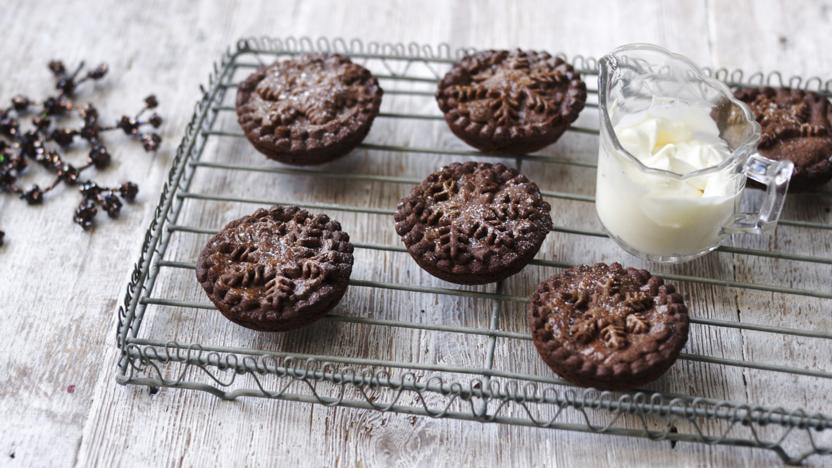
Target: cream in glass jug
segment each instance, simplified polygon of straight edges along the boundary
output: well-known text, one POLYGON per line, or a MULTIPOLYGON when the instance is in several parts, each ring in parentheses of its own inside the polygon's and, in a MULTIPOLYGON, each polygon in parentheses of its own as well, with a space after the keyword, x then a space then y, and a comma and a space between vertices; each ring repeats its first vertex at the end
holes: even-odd
POLYGON ((683 262, 716 249, 725 237, 738 232, 762 233, 774 227, 781 211, 793 165, 788 161, 773 161, 754 153, 761 131, 749 109, 735 98, 724 85, 707 77, 686 58, 652 45, 636 44, 618 48, 600 61, 599 94, 601 125, 596 194, 596 209, 601 222, 612 238, 628 252, 649 260, 661 262, 683 262), (740 213, 740 199, 748 176, 767 186, 766 198, 758 212, 740 213))

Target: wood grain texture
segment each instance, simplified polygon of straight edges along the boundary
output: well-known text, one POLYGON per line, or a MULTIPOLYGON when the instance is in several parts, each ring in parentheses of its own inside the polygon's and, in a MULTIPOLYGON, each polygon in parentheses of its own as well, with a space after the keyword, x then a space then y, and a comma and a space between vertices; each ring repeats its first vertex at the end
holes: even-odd
MULTIPOLYGON (((112 117, 134 109, 146 93, 155 92, 163 105, 165 145, 154 157, 112 135, 118 163, 101 175, 105 181, 137 180, 141 187, 140 200, 116 221, 103 220, 92 235, 70 223, 76 195, 56 196, 36 210, 11 197, 0 197, 0 225, 10 241, 0 251, 0 466, 423 466, 490 465, 510 466, 705 465, 760 466, 778 461, 771 452, 680 443, 671 451, 668 443, 404 416, 256 399, 225 402, 202 392, 165 390, 151 396, 145 388, 115 385, 114 314, 177 144, 213 62, 240 36, 307 35, 492 47, 520 46, 596 56, 626 42, 654 42, 682 53, 703 64, 831 77, 832 59, 826 50, 832 7, 830 1, 659 1, 627 2, 375 1, 122 2, 99 0, 89 2, 6 1, 0 24, 8 40, 0 42, 4 80, 0 80, 0 100, 21 92, 39 96, 51 85, 45 63, 50 58, 109 62, 111 73, 94 98, 112 117)), ((149 308, 141 336, 308 352, 349 352, 357 356, 479 367, 489 343, 486 338, 327 323, 287 336, 266 336, 231 326, 214 313, 176 308, 149 308)), ((830 413, 829 381, 682 361, 654 388, 773 405, 806 406, 830 413)), ((829 301, 684 283, 695 316, 825 330, 832 328, 829 301)), ((240 178, 210 169, 197 174, 194 191, 391 208, 409 186, 334 181, 322 188, 310 178, 251 174, 244 185, 224 186, 240 178)), ((686 351, 752 361, 805 365, 829 371, 830 345, 822 340, 695 326, 686 351)), ((338 311, 381 318, 488 327, 490 301, 352 289, 338 311)), ((717 253, 679 268, 657 270, 828 290, 832 267, 717 253)), ((329 167, 334 170, 421 178, 439 165, 465 158, 359 151, 329 167)), ((464 149, 441 122, 378 119, 367 141, 464 149)), ((355 278, 427 285, 446 285, 420 271, 404 253, 358 252, 355 278)), ((637 265, 607 240, 552 233, 539 257, 574 262, 621 260, 637 265)), ((832 257, 831 232, 782 227, 773 237, 735 240, 739 245, 832 257)), ((595 174, 591 169, 526 162, 522 168, 546 190, 592 194, 595 174)), ((377 215, 332 213, 356 241, 396 245, 391 219, 377 215)), ((530 343, 499 339, 494 352, 496 369, 546 374, 530 343)), ((256 207, 220 202, 192 202, 180 223, 216 227, 256 207)), ((205 301, 188 270, 166 272, 153 296, 205 301)), ((263 163, 245 140, 212 140, 205 157, 210 160, 263 163)), ((556 225, 599 229, 590 203, 553 202, 556 225)), ((593 137, 570 133, 545 153, 590 161, 597 151, 593 137)), ((832 222, 829 200, 790 199, 785 215, 791 219, 832 222)), ((525 295, 554 268, 528 268, 504 284, 506 294, 525 295)), ((194 260, 202 235, 174 235, 167 259, 194 260)), ((421 113, 437 112, 431 98, 386 97, 382 107, 421 113)), ((502 330, 525 331, 524 310, 507 305, 498 318, 502 330)), ((595 113, 585 112, 578 124, 595 127, 595 113)), ((221 116, 223 128, 234 129, 233 113, 221 116)))

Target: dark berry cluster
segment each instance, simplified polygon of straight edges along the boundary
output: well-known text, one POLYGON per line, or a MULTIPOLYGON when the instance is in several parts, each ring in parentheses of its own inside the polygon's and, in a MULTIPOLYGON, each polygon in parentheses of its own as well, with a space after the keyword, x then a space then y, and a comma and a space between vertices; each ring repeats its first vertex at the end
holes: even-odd
MULTIPOLYGON (((86 71, 83 62, 70 74, 61 61, 50 61, 48 65, 55 79, 58 93, 43 100, 40 105, 24 96, 13 96, 9 107, 0 108, 0 192, 15 194, 32 206, 42 203, 45 195, 61 184, 78 187, 83 199, 75 211, 74 220, 85 229, 91 228, 99 208, 112 217, 118 216, 124 202, 133 202, 139 187, 130 181, 116 187, 103 187, 90 180, 82 179, 82 173, 92 167, 103 169, 111 165, 112 157, 101 137, 103 133, 119 129, 140 142, 147 152, 156 151, 161 143, 161 136, 153 130, 161 126, 163 120, 154 110, 159 105, 154 95, 146 97, 142 109, 132 117, 124 115, 111 125, 102 124, 97 108, 91 104, 77 105, 73 100, 79 85, 90 80, 100 80, 108 73, 108 66, 104 63, 86 71), (53 174, 54 178, 50 184, 42 188, 35 184, 25 189, 17 183, 32 162, 53 174), (63 151, 82 140, 89 148, 86 162, 77 166, 70 163, 64 158, 63 151), (80 122, 73 127, 58 125, 75 116, 80 122), (24 129, 22 123, 25 119, 31 121, 31 127, 24 129)), ((4 233, 0 230, 0 246, 3 242, 4 233)))

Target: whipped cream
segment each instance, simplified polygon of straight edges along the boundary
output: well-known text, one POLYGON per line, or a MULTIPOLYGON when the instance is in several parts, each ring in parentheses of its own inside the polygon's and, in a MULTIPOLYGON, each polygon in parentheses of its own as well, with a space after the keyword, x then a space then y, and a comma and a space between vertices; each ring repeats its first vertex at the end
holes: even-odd
POLYGON ((695 255, 715 247, 722 238, 722 227, 732 219, 735 202, 742 188, 742 179, 730 168, 698 174, 701 170, 714 167, 731 157, 731 150, 719 136, 719 130, 710 115, 710 107, 676 101, 654 99, 651 106, 644 110, 624 116, 615 124, 614 131, 621 146, 642 164, 637 163, 603 139, 599 153, 596 199, 596 208, 601 221, 610 234, 636 253, 645 254, 655 259, 695 255), (668 172, 652 171, 645 168, 656 169, 668 172))

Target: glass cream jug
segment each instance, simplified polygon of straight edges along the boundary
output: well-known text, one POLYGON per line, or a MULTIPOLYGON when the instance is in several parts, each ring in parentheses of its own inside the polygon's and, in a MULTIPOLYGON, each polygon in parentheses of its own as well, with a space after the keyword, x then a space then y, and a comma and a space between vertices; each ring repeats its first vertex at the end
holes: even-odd
POLYGON ((634 44, 619 47, 599 61, 600 141, 596 193, 596 209, 601 222, 612 238, 629 253, 651 261, 673 263, 687 261, 716 249, 723 239, 734 233, 764 233, 775 227, 781 211, 794 165, 789 161, 773 161, 755 153, 761 130, 748 106, 736 99, 724 84, 708 77, 687 58, 652 45, 634 44), (740 203, 748 177, 766 186, 765 198, 757 212, 741 212, 740 203), (636 157, 627 148, 662 146, 656 155, 636 157), (684 133, 689 141, 667 146, 659 141, 684 133), (681 159, 661 159, 664 153, 685 156, 681 159), (692 135, 702 135, 703 141, 711 138, 709 145, 703 145, 692 135), (633 128, 646 128, 653 133, 634 133, 633 128), (642 126, 627 127, 632 121, 642 126))

